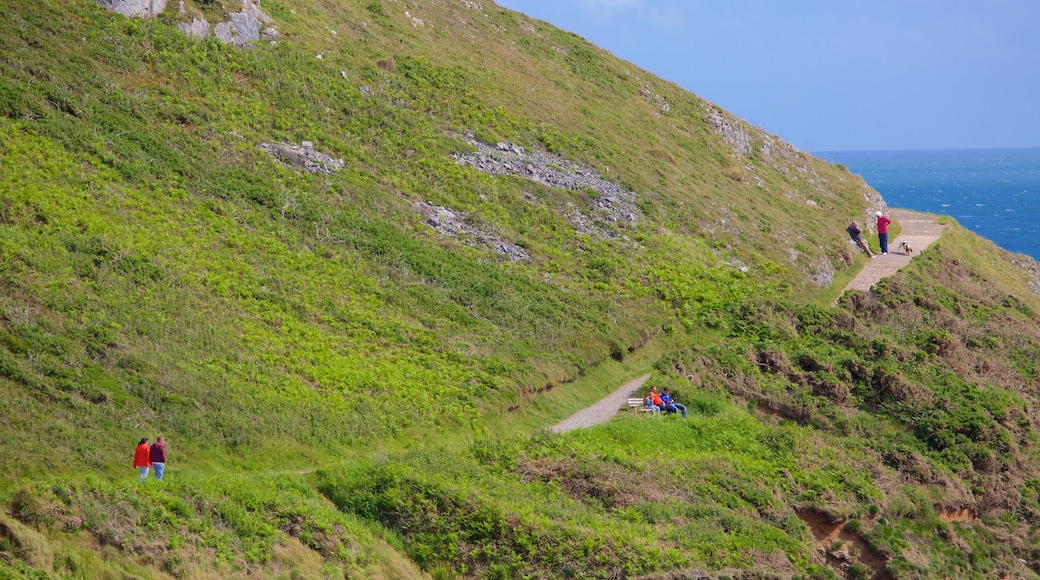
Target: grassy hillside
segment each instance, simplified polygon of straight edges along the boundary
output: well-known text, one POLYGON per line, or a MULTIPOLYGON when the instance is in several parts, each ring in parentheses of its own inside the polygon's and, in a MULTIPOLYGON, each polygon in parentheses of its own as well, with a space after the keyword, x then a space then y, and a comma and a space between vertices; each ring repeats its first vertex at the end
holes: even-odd
MULTIPOLYGON (((808 155, 572 35, 483 1, 264 2, 280 36, 243 49, 179 32, 176 5, 156 20, 127 19, 87 1, 0 2, 0 502, 0 577, 558 577, 599 578, 774 574, 780 577, 980 577, 994 573, 1032 576, 1040 489, 1035 432, 1039 356, 1037 268, 957 228, 900 275, 829 306, 860 263, 842 228, 884 204, 859 178, 808 155), (689 421, 623 415, 605 426, 559 436, 539 431, 649 369, 652 384, 672 387, 692 409, 689 421), (159 433, 169 439, 168 481, 138 484, 128 465, 137 439, 159 433), (323 171, 307 171, 305 141, 327 162, 323 171)), ((219 17, 237 4, 185 0, 188 13, 219 17)))

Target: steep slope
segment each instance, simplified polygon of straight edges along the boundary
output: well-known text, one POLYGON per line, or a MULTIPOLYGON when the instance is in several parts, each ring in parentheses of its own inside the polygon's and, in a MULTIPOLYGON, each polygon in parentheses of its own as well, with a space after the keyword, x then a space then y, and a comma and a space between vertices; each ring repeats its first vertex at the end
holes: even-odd
POLYGON ((82 2, 8 9, 4 37, 5 224, 11 308, 30 312, 42 335, 89 335, 48 347, 11 340, 13 356, 34 349, 48 354, 33 362, 8 358, 9 375, 44 391, 80 424, 106 407, 145 403, 144 423, 203 439, 256 443, 261 433, 248 417, 265 414, 263 436, 345 443, 382 436, 409 425, 450 424, 479 410, 489 393, 507 401, 521 388, 572 379, 590 365, 652 337, 678 303, 718 300, 716 285, 740 294, 742 268, 765 283, 807 288, 810 274, 833 271, 852 261, 843 242, 823 224, 842 223, 866 190, 861 182, 758 134, 713 108, 568 35, 490 6, 485 10, 457 3, 417 5, 421 26, 379 2, 330 8, 266 6, 282 32, 280 43, 246 50, 191 39, 163 21, 129 20, 82 2), (509 139, 566 174, 597 172, 629 196, 617 202, 580 181, 568 190, 518 176, 489 177, 458 160, 472 149, 464 134, 489 143, 509 139), (291 144, 305 143, 345 165, 341 171, 309 173, 291 144), (445 211, 470 226, 447 236, 431 227, 430 211, 445 211), (495 252, 495 239, 530 256, 515 263, 495 252), (548 83, 537 98, 520 100, 532 74, 548 83), (410 400, 406 407, 366 405, 367 399, 390 396, 410 400), (702 271, 718 280, 699 289, 702 271))
POLYGON ((958 228, 908 274, 827 308, 860 259, 844 237, 843 224, 885 205, 862 181, 563 31, 481 1, 264 2, 279 35, 244 48, 186 35, 177 27, 200 15, 219 18, 241 5, 187 0, 152 19, 127 19, 88 0, 32 2, 0 1, 0 461, 9 515, 0 518, 0 552, 15 554, 3 574, 192 576, 595 577, 711 573, 954 575, 1020 570, 1032 543, 1025 533, 1037 518, 1034 421, 1037 345, 1036 265, 1001 253, 958 228), (687 423, 626 417, 596 431, 571 435, 512 435, 551 423, 612 385, 602 383, 653 363, 652 384, 673 386, 695 411, 687 423), (125 471, 134 442, 159 431, 172 442, 168 482, 140 487, 125 471), (841 524, 852 551, 813 542, 818 522, 841 524), (946 509, 973 514, 969 525, 941 523, 946 509), (756 404, 786 419, 754 414, 756 404))

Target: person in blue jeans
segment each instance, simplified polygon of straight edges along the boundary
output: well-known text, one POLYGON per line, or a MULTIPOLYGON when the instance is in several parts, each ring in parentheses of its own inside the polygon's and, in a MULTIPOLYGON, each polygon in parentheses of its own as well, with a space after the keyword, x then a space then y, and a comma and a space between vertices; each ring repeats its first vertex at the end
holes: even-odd
POLYGON ((881 252, 884 256, 888 254, 888 229, 893 220, 886 216, 880 211, 876 211, 877 223, 877 230, 881 252))
POLYGON ((644 407, 650 410, 653 414, 657 414, 660 410, 659 406, 654 404, 653 393, 649 391, 644 395, 644 407))
POLYGON ((149 449, 149 455, 155 478, 160 481, 163 479, 164 468, 166 460, 165 440, 163 436, 159 436, 156 441, 149 449))
POLYGON ((683 419, 687 418, 687 410, 685 406, 676 402, 670 394, 669 389, 670 388, 664 387, 660 397, 664 405, 664 411, 671 413, 681 412, 683 419))
POLYGON ((150 450, 147 437, 141 439, 136 449, 133 464, 134 468, 139 469, 139 478, 141 482, 146 481, 149 470, 151 466, 150 457, 150 450))

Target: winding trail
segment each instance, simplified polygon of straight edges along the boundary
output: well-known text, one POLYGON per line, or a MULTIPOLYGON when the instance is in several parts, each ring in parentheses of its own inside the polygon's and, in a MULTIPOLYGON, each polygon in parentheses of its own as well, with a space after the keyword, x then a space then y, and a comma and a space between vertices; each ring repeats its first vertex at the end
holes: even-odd
MULTIPOLYGON (((939 239, 946 226, 937 223, 938 216, 903 210, 890 210, 889 215, 902 228, 899 238, 890 240, 888 255, 878 255, 868 262, 847 285, 842 294, 852 290, 866 292, 883 278, 893 275, 909 263, 913 257, 939 239), (900 240, 906 240, 915 252, 907 254, 901 246, 900 240)), ((865 565, 873 572, 871 578, 878 580, 889 580, 895 577, 887 571, 888 559, 872 549, 857 531, 846 529, 847 520, 835 521, 821 513, 810 511, 797 511, 797 515, 807 524, 813 535, 815 548, 822 553, 827 565, 841 573, 853 563, 865 565), (842 549, 833 549, 838 542, 842 545, 842 549)), ((612 393, 591 406, 581 410, 548 429, 558 433, 605 423, 626 405, 627 399, 636 395, 650 375, 648 374, 628 382, 612 393)), ((951 510, 947 517, 970 521, 975 513, 966 508, 951 510)))
MULTIPOLYGON (((937 223, 939 216, 899 209, 891 209, 888 214, 902 229, 899 238, 890 240, 889 255, 878 255, 865 266, 846 286, 843 293, 850 290, 867 291, 880 280, 894 274, 903 267, 909 264, 913 256, 923 251, 938 239, 947 226, 937 223), (900 244, 900 240, 906 240, 914 250, 913 254, 905 254, 900 244)), ((623 407, 629 397, 637 396, 639 390, 650 375, 645 375, 626 383, 618 389, 593 405, 578 412, 548 429, 559 433, 605 423, 623 407)))

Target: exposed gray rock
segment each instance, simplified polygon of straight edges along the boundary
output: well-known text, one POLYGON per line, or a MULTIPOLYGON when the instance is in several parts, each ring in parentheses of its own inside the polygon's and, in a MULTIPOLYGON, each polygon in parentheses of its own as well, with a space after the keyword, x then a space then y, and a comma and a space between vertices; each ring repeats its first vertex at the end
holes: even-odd
POLYGON ((723 114, 723 112, 714 106, 707 106, 707 117, 715 130, 732 149, 740 155, 747 156, 752 153, 752 138, 748 131, 734 118, 723 114))
POLYGON ((181 31, 190 36, 198 38, 205 38, 210 33, 210 25, 208 21, 203 18, 194 18, 191 23, 179 22, 177 26, 181 31))
POLYGON ((214 35, 223 42, 240 46, 251 44, 260 40, 262 25, 270 23, 272 19, 259 9, 259 0, 244 0, 242 10, 229 14, 230 20, 226 22, 218 23, 214 28, 214 35))
POLYGON ((661 108, 662 111, 666 112, 670 112, 670 104, 660 95, 654 93, 649 85, 644 85, 642 89, 640 89, 640 95, 646 100, 661 108))
POLYGON ((298 145, 283 143, 261 143, 258 147, 286 164, 300 166, 311 173, 321 173, 330 174, 343 168, 345 164, 342 159, 336 159, 314 150, 311 142, 305 141, 298 145))
POLYGON ((165 9, 168 0, 95 0, 101 5, 109 9, 129 17, 141 16, 144 17, 155 17, 165 9))
MULTIPOLYGON (((246 46, 261 39, 261 25, 271 23, 272 19, 259 9, 259 0, 243 0, 243 10, 229 14, 229 21, 218 23, 212 30, 216 37, 226 43, 238 46, 246 46)), ((165 9, 168 0, 95 0, 101 5, 129 17, 155 17, 165 9)), ((187 35, 199 38, 207 37, 211 30, 211 24, 204 18, 194 18, 190 23, 182 22, 177 24, 178 28, 187 35)), ((263 38, 274 38, 280 34, 274 27, 266 27, 262 31, 263 38)), ((179 5, 181 14, 185 13, 182 0, 179 5)))
POLYGON ((1025 254, 1016 254, 1008 252, 1006 255, 1009 261, 1015 266, 1027 272, 1030 277, 1028 284, 1029 289, 1035 294, 1040 295, 1040 262, 1025 254))
POLYGON ((505 256, 512 262, 530 259, 530 254, 520 246, 484 229, 466 223, 467 214, 441 206, 434 205, 427 202, 419 202, 412 205, 414 210, 427 217, 425 223, 443 235, 458 239, 464 243, 473 247, 488 249, 494 252, 505 256))
POLYGON ((405 15, 407 17, 414 28, 421 28, 425 26, 425 22, 418 18, 413 16, 408 12, 406 10, 405 15))
POLYGON ((478 141, 471 135, 466 135, 466 141, 478 151, 469 155, 455 155, 456 162, 462 165, 469 165, 482 172, 492 175, 517 175, 550 186, 583 193, 582 198, 586 205, 584 210, 569 203, 563 211, 569 224, 580 233, 615 238, 617 234, 612 226, 602 227, 596 222, 614 224, 634 224, 642 214, 636 205, 636 193, 601 177, 591 168, 568 161, 563 156, 541 151, 528 152, 523 147, 507 142, 500 142, 494 145, 478 141))
POLYGON ((506 142, 500 142, 496 144, 496 148, 500 151, 510 152, 514 153, 518 155, 525 155, 525 149, 521 146, 516 145, 506 142))
MULTIPOLYGON (((241 11, 230 13, 228 21, 219 23, 212 27, 213 34, 223 42, 237 46, 248 46, 262 38, 269 39, 278 37, 279 33, 274 27, 264 25, 274 21, 259 8, 259 0, 243 0, 241 11)), ((126 16, 154 17, 163 11, 167 4, 167 0, 95 0, 101 5, 126 16)), ((201 38, 207 37, 211 29, 210 23, 205 18, 195 18, 189 23, 182 22, 177 25, 181 31, 190 36, 201 38)), ((179 4, 179 14, 185 14, 183 0, 179 4)))
POLYGON ((820 287, 830 288, 833 283, 834 275, 834 270, 832 264, 825 258, 821 258, 816 266, 816 273, 810 276, 812 283, 820 287))

